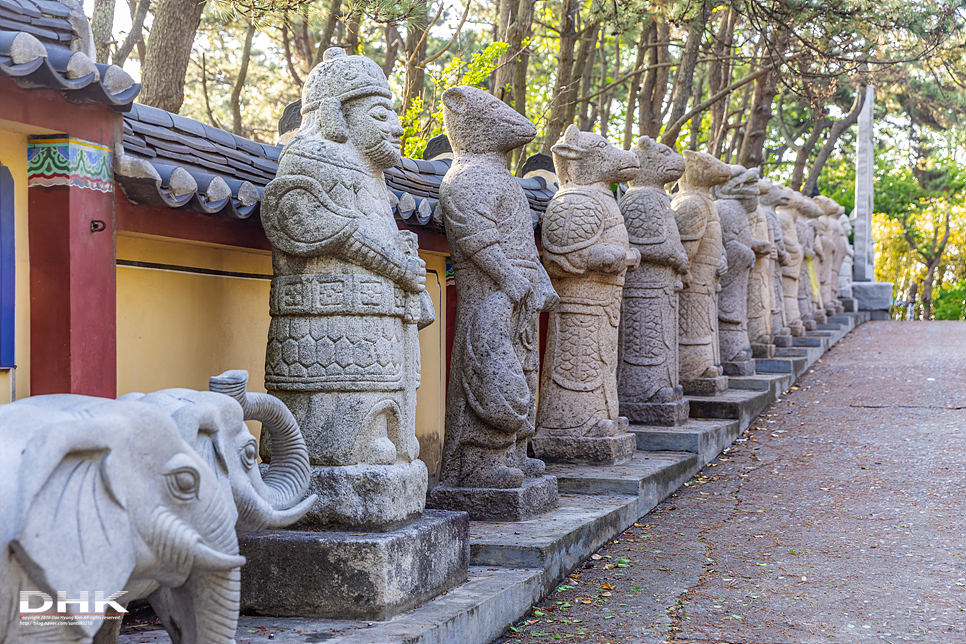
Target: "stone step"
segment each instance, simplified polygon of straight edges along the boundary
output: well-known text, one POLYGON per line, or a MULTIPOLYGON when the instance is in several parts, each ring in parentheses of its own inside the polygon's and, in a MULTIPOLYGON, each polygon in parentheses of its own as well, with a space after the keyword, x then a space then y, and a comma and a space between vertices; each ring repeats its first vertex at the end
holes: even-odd
POLYGON ((817 324, 817 331, 827 331, 838 332, 842 330, 842 326, 838 324, 831 323, 831 318, 828 324, 817 324))
POLYGON ((769 360, 756 360, 756 371, 761 373, 770 374, 786 374, 793 379, 797 379, 807 368, 808 364, 808 357, 777 357, 769 360))
POLYGON ((729 388, 742 390, 765 391, 770 391, 772 395, 776 398, 786 391, 790 388, 797 377, 791 373, 785 372, 769 372, 765 370, 760 370, 762 371, 752 376, 736 377, 729 377, 729 388))
POLYGON ((770 391, 754 391, 735 389, 730 389, 721 395, 710 397, 688 397, 691 418, 729 419, 735 419, 739 421, 739 427, 742 431, 747 428, 756 416, 776 398, 770 391))
POLYGON ((626 529, 657 504, 652 499, 626 495, 594 495, 573 494, 561 495, 559 508, 528 520, 515 522, 472 521, 470 525, 470 548, 471 566, 526 568, 544 571, 545 590, 548 592, 579 564, 615 536, 626 529))
MULTIPOLYGON (((439 644, 444 643, 487 644, 500 635, 509 624, 523 616, 546 593, 542 571, 470 567, 468 580, 461 585, 405 614, 385 622, 374 622, 304 618, 240 617, 235 637, 236 644, 265 644, 273 634, 272 644, 303 644, 307 642, 324 642, 328 644, 439 644)), ((163 629, 120 636, 119 644, 167 644, 171 641, 163 629)))
POLYGON ((703 465, 714 459, 723 449, 731 444, 741 433, 738 420, 689 419, 687 423, 679 426, 671 427, 631 425, 629 430, 637 436, 637 449, 646 452, 690 452, 696 454, 699 464, 703 465))
POLYGON ((637 451, 629 463, 611 466, 593 466, 570 464, 547 464, 547 473, 556 477, 560 493, 602 495, 635 495, 643 498, 660 497, 655 504, 672 492, 701 468, 696 454, 664 451, 637 451))
POLYGON ((793 347, 817 347, 824 351, 828 348, 828 337, 820 337, 811 335, 814 332, 809 332, 807 336, 803 337, 793 337, 793 347))

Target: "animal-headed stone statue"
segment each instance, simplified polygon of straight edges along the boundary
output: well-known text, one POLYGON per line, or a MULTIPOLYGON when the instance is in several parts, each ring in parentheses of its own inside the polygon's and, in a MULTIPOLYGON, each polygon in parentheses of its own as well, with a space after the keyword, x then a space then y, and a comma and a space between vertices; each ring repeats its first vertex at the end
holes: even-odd
POLYGON ((842 227, 843 233, 845 237, 846 249, 842 264, 839 271, 838 294, 840 300, 852 298, 852 278, 854 251, 852 244, 849 240, 852 230, 852 221, 849 216, 843 213, 839 217, 839 222, 842 227))
POLYGON ((737 165, 731 165, 732 178, 712 191, 721 220, 722 234, 729 270, 721 277, 721 291, 718 298, 719 337, 722 365, 727 375, 754 375, 754 365, 748 331, 748 286, 751 270, 758 255, 767 255, 773 247, 769 241, 752 237, 749 225, 749 215, 757 209, 760 192, 758 187, 759 177, 757 168, 750 169, 737 165))
POLYGON ((773 266, 779 256, 761 198, 767 196, 772 184, 763 179, 759 179, 758 184, 759 193, 755 210, 748 214, 749 229, 752 238, 768 241, 772 246, 767 254, 758 254, 750 274, 747 299, 748 315, 748 333, 755 358, 770 358, 775 350, 767 345, 774 345, 773 332, 774 291, 773 284, 773 266))
POLYGON ((627 274, 624 289, 619 342, 617 386, 621 414, 637 424, 678 425, 687 421, 689 408, 679 381, 678 348, 678 292, 684 287, 680 279, 689 272, 688 256, 681 242, 665 185, 679 179, 685 170, 685 158, 664 145, 644 135, 632 149, 640 161, 640 169, 636 177, 629 182, 630 188, 619 200, 631 247, 641 254, 641 266, 627 274))
POLYGON ((379 529, 417 517, 423 509, 428 472, 418 456, 415 422, 416 391, 420 373, 417 329, 434 321, 433 307, 425 290, 425 264, 418 256, 415 234, 397 230, 382 172, 399 161, 402 130, 394 110, 388 83, 378 64, 362 56, 347 56, 342 48, 330 48, 303 87, 302 124, 281 154, 277 178, 266 188, 261 212, 264 228, 273 248, 274 274, 270 303, 271 321, 266 361, 266 388, 287 403, 304 432, 313 467, 312 488, 321 499, 305 519, 310 524, 337 524, 353 529, 379 529))
POLYGON ((824 311, 817 307, 821 302, 819 288, 819 270, 817 254, 815 239, 816 225, 812 222, 821 215, 821 211, 811 198, 802 195, 793 202, 797 209, 795 225, 799 240, 802 245, 804 258, 802 263, 798 294, 799 309, 806 331, 816 330, 818 322, 824 323, 825 319, 824 311))
POLYGON ((627 462, 636 450, 636 438, 627 431, 628 419, 619 416, 617 384, 617 346, 622 294, 626 271, 638 268, 640 253, 630 248, 623 218, 610 186, 633 179, 640 167, 636 154, 613 147, 601 135, 580 131, 572 124, 552 149, 560 189, 548 204, 542 227, 544 262, 561 304, 550 314, 546 345, 546 364, 542 372, 536 434, 532 442, 536 455, 546 460, 609 464, 627 462))
POLYGON ((759 204, 768 225, 770 240, 775 244, 775 257, 771 264, 772 314, 771 336, 776 347, 788 347, 792 346, 791 331, 785 309, 785 301, 781 270, 791 261, 785 245, 783 230, 777 214, 777 208, 786 206, 791 192, 779 185, 764 179, 759 182, 762 193, 759 198, 759 204))
POLYGON ((687 253, 690 269, 684 279, 684 288, 680 294, 679 329, 679 358, 680 380, 685 392, 694 395, 713 395, 727 390, 727 377, 723 376, 718 345, 717 296, 720 277, 729 270, 723 250, 720 218, 710 192, 711 187, 728 181, 732 175, 730 166, 707 153, 690 151, 683 151, 687 167, 678 183, 679 189, 671 204, 682 243, 687 253))
POLYGON ((841 267, 847 253, 848 239, 839 219, 844 213, 844 208, 830 198, 823 196, 818 196, 813 199, 823 211, 823 215, 820 219, 824 224, 824 247, 831 250, 831 259, 828 263, 828 279, 823 285, 826 289, 823 293, 823 298, 826 298, 831 313, 838 313, 844 310, 838 298, 839 278, 841 267))
POLYGON ((792 336, 802 336, 805 332, 805 328, 798 302, 799 285, 804 257, 804 250, 799 239, 797 226, 798 208, 803 198, 801 194, 786 187, 782 186, 786 193, 787 199, 785 203, 776 206, 776 215, 781 226, 784 244, 788 257, 788 261, 781 269, 785 319, 792 336))
POLYGON ((535 137, 536 127, 505 103, 480 90, 467 86, 447 89, 442 95, 444 124, 454 152, 454 160, 441 185, 440 196, 456 282, 458 309, 452 352, 440 483, 431 492, 429 502, 433 507, 469 511, 472 518, 518 518, 544 511, 557 504, 556 478, 543 476, 544 462, 527 457, 527 444, 534 431, 539 364, 538 321, 540 311, 551 310, 559 301, 536 249, 530 208, 524 192, 506 166, 505 154, 535 137))

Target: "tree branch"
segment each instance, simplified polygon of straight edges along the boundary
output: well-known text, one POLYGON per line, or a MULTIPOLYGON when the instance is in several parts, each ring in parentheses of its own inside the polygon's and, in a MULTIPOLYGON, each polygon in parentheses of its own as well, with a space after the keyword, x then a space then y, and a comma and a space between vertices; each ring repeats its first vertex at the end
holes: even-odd
MULTIPOLYGON (((468 0, 466 7, 459 23, 452 37, 446 45, 441 50, 418 65, 418 67, 422 68, 440 58, 443 54, 447 52, 456 41, 466 21, 472 4, 472 0, 468 0)), ((426 33, 428 33, 429 28, 427 27, 426 33)))

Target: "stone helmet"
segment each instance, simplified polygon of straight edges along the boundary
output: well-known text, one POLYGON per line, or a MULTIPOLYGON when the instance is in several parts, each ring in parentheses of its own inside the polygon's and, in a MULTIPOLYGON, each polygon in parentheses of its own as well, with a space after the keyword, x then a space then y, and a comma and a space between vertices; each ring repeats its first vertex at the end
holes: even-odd
POLYGON ((324 52, 322 62, 311 71, 303 87, 301 112, 304 118, 319 112, 318 123, 327 139, 343 142, 348 138, 340 112, 342 105, 355 99, 370 96, 381 96, 391 100, 392 96, 387 78, 378 64, 366 57, 359 55, 348 56, 341 47, 331 47, 324 52))

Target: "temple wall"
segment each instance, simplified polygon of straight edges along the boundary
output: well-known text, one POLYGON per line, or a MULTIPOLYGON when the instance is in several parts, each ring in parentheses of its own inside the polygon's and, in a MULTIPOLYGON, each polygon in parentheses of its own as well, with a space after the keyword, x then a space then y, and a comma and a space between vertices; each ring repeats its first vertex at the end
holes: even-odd
POLYGON ((6 167, 12 175, 14 188, 15 271, 15 294, 14 343, 16 370, 0 369, 0 404, 10 402, 12 394, 19 399, 30 395, 30 332, 29 261, 27 226, 27 134, 3 129, 5 123, 0 122, 0 164, 6 167), (12 373, 15 383, 11 382, 12 373))

